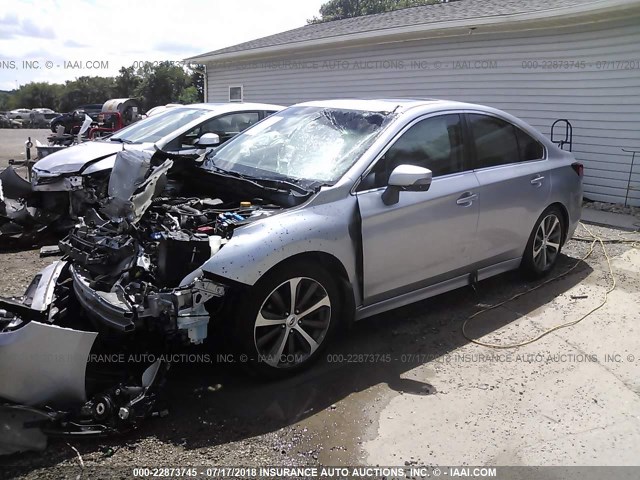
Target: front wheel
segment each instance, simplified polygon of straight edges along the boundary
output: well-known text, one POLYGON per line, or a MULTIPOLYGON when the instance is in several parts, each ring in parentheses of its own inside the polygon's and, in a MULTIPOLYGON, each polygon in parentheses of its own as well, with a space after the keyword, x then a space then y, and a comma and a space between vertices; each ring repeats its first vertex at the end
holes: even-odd
POLYGON ((550 272, 557 262, 562 246, 564 238, 565 226, 564 217, 559 209, 552 206, 545 210, 538 219, 531 234, 524 253, 522 263, 522 270, 529 276, 535 278, 541 278, 550 272))
POLYGON ((246 302, 239 307, 236 313, 236 339, 252 370, 269 377, 279 377, 304 369, 316 359, 327 344, 337 325, 341 308, 340 293, 337 287, 338 282, 323 268, 312 263, 302 262, 278 267, 269 273, 253 287, 246 302))

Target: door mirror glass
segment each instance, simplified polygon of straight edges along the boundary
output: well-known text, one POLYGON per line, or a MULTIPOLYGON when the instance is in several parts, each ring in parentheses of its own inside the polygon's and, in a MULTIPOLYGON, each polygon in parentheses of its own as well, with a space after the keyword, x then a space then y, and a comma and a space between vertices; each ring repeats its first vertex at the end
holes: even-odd
POLYGON ((413 165, 403 164, 396 167, 390 175, 387 188, 382 196, 383 202, 387 205, 396 204, 399 200, 399 195, 400 191, 428 191, 432 182, 432 171, 426 168, 413 165))
POLYGON ((195 144, 196 147, 204 148, 208 147, 212 147, 220 144, 220 138, 218 134, 212 133, 206 133, 200 137, 195 144))

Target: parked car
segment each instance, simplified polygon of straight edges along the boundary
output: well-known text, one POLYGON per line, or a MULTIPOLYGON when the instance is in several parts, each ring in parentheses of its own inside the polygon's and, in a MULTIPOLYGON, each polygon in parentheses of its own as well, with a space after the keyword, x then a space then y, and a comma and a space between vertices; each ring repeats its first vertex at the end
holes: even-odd
POLYGON ((59 126, 65 126, 65 133, 69 134, 74 133, 74 130, 81 126, 87 114, 94 122, 98 122, 98 117, 102 110, 103 104, 87 104, 85 105, 81 105, 66 113, 59 114, 48 119, 50 128, 53 133, 56 133, 59 126))
POLYGON ((28 121, 31 110, 29 109, 16 109, 8 112, 7 115, 8 118, 14 120, 19 120, 28 121))
MULTIPOLYGON (((339 325, 359 320, 515 269, 537 277, 548 274, 556 263, 564 242, 572 235, 580 219, 583 169, 570 153, 561 150, 528 124, 504 112, 479 105, 433 100, 333 100, 298 104, 270 116, 203 157, 175 170, 180 157, 138 150, 119 152, 112 172, 107 205, 101 212, 91 212, 60 245, 67 259, 37 276, 21 303, 0 302, 0 309, 7 312, 0 355, 0 396, 25 404, 36 389, 40 405, 53 396, 75 393, 78 410, 51 419, 75 419, 67 425, 105 425, 115 428, 149 413, 153 399, 147 394, 135 405, 127 395, 115 395, 112 390, 86 392, 90 402, 84 403, 84 378, 74 378, 69 372, 82 371, 94 341, 101 351, 140 351, 144 346, 200 344, 216 332, 241 353, 244 362, 265 378, 289 374, 308 366, 328 344, 339 325), (61 351, 74 361, 57 369, 53 361, 44 367, 33 362, 7 362, 24 349, 28 339, 31 350, 49 354, 61 351), (51 334, 69 340, 52 345, 51 334), (45 375, 50 388, 43 388, 40 377, 45 375), (31 380, 17 392, 25 377, 31 380), (54 328, 68 327, 64 334, 54 328)), ((145 392, 163 366, 147 365, 135 392, 145 392)))
POLYGON ((22 125, 21 121, 9 119, 7 115, 4 113, 0 113, 0 128, 22 128, 22 125))
POLYGON ((148 110, 146 114, 148 118, 149 117, 165 111, 170 108, 179 107, 184 105, 171 103, 164 105, 156 106, 148 110))
POLYGON ((86 142, 51 153, 36 163, 32 169, 31 184, 26 183, 11 167, 0 173, 0 181, 5 185, 5 202, 10 199, 28 198, 19 209, 4 217, 0 209, 0 242, 7 240, 13 243, 20 239, 31 242, 44 232, 56 231, 65 233, 88 208, 97 204, 106 194, 110 171, 113 166, 117 152, 123 149, 153 151, 160 149, 171 153, 185 155, 201 153, 208 147, 206 133, 216 133, 221 144, 250 126, 283 107, 276 105, 253 103, 235 103, 215 104, 211 103, 176 107, 135 123, 99 140, 86 142), (10 192, 14 195, 7 193, 7 185, 11 186, 10 192), (28 209, 37 206, 37 211, 28 209))
POLYGON ((51 127, 51 124, 54 118, 58 117, 60 114, 51 109, 47 108, 35 108, 31 111, 41 115, 44 119, 44 127, 51 127))
POLYGON ((94 121, 98 121, 98 116, 102 111, 103 103, 98 103, 96 104, 88 104, 80 105, 72 110, 75 111, 79 110, 85 113, 91 117, 94 121))

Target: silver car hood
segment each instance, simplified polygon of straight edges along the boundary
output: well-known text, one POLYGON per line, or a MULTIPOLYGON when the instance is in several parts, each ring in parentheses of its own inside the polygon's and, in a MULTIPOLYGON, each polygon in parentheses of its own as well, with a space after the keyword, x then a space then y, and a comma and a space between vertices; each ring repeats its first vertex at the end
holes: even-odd
MULTIPOLYGON (((78 145, 72 146, 46 156, 35 164, 34 169, 42 173, 55 175, 75 173, 79 172, 83 167, 89 163, 115 154, 119 151, 123 149, 123 144, 117 142, 103 141, 89 141, 78 145)), ((141 150, 151 144, 128 144, 124 146, 128 150, 141 150)))

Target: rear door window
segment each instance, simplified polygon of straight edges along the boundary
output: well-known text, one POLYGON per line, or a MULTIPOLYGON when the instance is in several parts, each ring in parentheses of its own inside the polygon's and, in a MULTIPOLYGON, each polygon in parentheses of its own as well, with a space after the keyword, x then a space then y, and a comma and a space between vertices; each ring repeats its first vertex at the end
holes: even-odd
POLYGON ((495 166, 519 162, 520 156, 516 134, 516 127, 510 123, 495 117, 477 114, 469 114, 468 117, 471 133, 475 143, 477 168, 482 168, 495 166))
POLYGON ((542 144, 514 125, 506 121, 496 117, 478 114, 467 114, 472 137, 475 144, 476 156, 476 168, 483 168, 541 159, 544 158, 544 148, 542 144))

